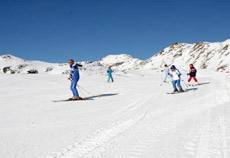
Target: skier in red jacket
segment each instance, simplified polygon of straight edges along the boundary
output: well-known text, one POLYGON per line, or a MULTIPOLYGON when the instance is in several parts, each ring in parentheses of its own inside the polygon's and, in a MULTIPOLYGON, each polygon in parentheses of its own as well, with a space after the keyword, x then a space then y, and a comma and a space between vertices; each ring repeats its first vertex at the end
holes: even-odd
POLYGON ((189 66, 190 68, 189 73, 187 75, 191 76, 190 77, 188 80, 188 82, 190 82, 192 78, 193 78, 197 85, 199 84, 196 78, 196 75, 197 71, 195 67, 194 68, 193 64, 190 64, 189 66))

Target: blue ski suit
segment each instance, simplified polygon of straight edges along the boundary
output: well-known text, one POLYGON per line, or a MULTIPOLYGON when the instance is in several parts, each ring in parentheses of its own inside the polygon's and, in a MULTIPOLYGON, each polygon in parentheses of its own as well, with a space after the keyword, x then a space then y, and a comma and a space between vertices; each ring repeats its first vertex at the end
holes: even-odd
POLYGON ((109 82, 111 78, 112 83, 114 81, 112 75, 112 71, 113 73, 112 69, 109 68, 107 71, 108 75, 108 82, 109 82))
POLYGON ((72 81, 71 79, 71 84, 70 88, 73 94, 73 96, 79 96, 76 86, 77 86, 77 82, 78 82, 80 77, 77 63, 75 66, 71 65, 70 67, 71 69, 70 70, 70 74, 72 77, 71 76, 72 81))
POLYGON ((169 76, 172 78, 173 82, 172 80, 173 87, 174 89, 178 88, 176 87, 177 85, 179 89, 182 89, 182 87, 180 83, 181 78, 180 80, 181 74, 180 72, 177 68, 175 71, 171 71, 169 74, 169 76))

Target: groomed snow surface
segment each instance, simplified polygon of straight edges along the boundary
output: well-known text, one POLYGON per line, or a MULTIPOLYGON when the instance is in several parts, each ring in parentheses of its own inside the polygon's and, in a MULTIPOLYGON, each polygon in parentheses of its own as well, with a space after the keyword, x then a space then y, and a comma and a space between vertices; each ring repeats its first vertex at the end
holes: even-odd
MULTIPOLYGON (((170 83, 166 83, 160 86, 163 74, 149 71, 137 71, 124 75, 114 75, 115 83, 106 83, 107 78, 105 74, 95 75, 82 74, 79 84, 83 89, 78 89, 82 97, 90 97, 94 100, 79 101, 77 102, 52 102, 52 100, 66 99, 71 97, 67 75, 52 75, 42 74, 38 75, 8 74, 0 74, 0 158, 101 158, 217 158, 230 158, 230 75, 225 73, 219 73, 206 70, 199 70, 199 74, 198 78, 201 85, 188 87, 185 93, 172 95, 165 93, 173 91, 170 83), (88 95, 85 89, 91 93, 88 95)), ((183 75, 183 79, 186 80, 186 75, 183 75)), ((182 86, 186 89, 183 81, 182 86)))

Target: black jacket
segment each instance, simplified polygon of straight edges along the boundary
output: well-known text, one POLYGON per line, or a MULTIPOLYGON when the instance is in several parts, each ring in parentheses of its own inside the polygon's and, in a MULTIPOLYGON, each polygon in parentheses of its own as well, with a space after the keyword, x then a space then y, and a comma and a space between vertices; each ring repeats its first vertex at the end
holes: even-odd
POLYGON ((197 72, 197 70, 193 67, 194 68, 190 68, 190 70, 188 74, 190 77, 195 77, 197 72))

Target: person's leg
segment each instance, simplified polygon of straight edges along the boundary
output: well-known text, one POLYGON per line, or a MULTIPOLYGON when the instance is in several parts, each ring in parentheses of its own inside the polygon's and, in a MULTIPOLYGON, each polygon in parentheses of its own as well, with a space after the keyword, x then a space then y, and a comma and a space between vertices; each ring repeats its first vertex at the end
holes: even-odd
POLYGON ((114 81, 112 75, 111 74, 111 79, 113 83, 114 81))
POLYGON ((73 94, 73 96, 79 96, 76 86, 77 86, 77 82, 73 80, 71 82, 71 90, 73 94))
POLYGON ((168 74, 165 73, 164 80, 164 82, 166 82, 168 74))
POLYGON ((106 82, 110 82, 110 75, 108 75, 108 81, 106 82))
POLYGON ((190 82, 192 78, 191 76, 188 80, 188 82, 190 82))
POLYGON ((182 87, 180 83, 180 80, 177 80, 176 82, 179 89, 182 89, 182 87))
POLYGON ((174 89, 177 89, 176 85, 176 81, 173 81, 172 84, 174 89))
POLYGON ((195 76, 193 78, 195 82, 198 82, 195 76))
POLYGON ((176 86, 176 81, 173 81, 172 83, 173 85, 173 89, 174 87, 173 93, 178 92, 178 90, 176 86))
POLYGON ((74 84, 73 79, 71 82, 70 89, 72 91, 73 97, 74 95, 74 90, 73 92, 74 86, 74 84))

